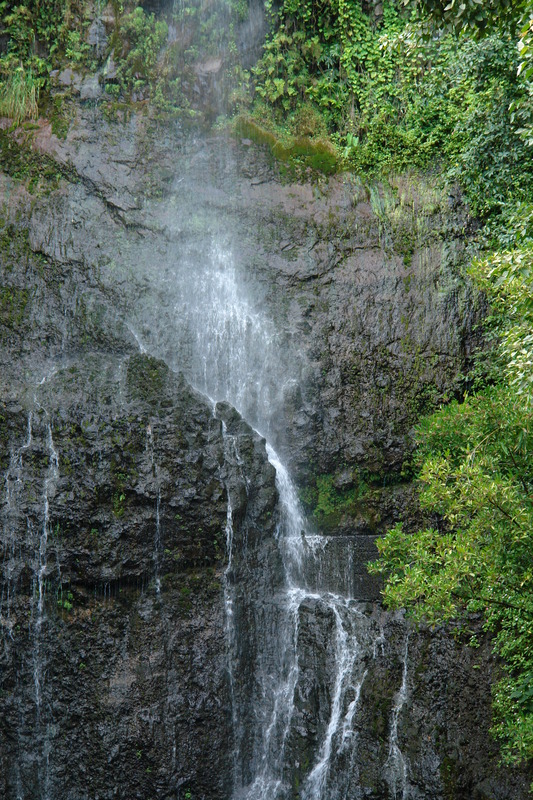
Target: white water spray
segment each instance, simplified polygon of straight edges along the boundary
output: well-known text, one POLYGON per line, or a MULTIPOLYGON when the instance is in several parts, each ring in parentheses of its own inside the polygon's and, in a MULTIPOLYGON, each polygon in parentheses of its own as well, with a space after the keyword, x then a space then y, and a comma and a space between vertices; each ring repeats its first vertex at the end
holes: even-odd
MULTIPOLYGON (((325 723, 314 748, 314 757, 303 780, 299 796, 304 800, 345 800, 336 777, 336 763, 357 740, 354 730, 361 692, 367 672, 365 662, 378 648, 379 635, 354 598, 354 540, 349 537, 326 537, 310 527, 301 508, 296 488, 272 444, 267 443, 267 455, 276 472, 280 514, 277 541, 283 569, 282 582, 270 600, 275 627, 273 638, 264 631, 257 631, 254 682, 256 696, 247 700, 241 695, 236 654, 239 649, 235 588, 233 584, 234 538, 231 497, 228 501, 226 529, 227 564, 224 581, 228 667, 234 733, 237 749, 234 755, 234 800, 284 800, 293 796, 288 761, 297 726, 301 724, 297 697, 302 673, 299 650, 301 615, 315 607, 332 628, 330 634, 331 663, 329 707, 319 709, 325 723), (246 722, 238 716, 248 702, 246 722)), ((191 383, 213 400, 230 402, 268 440, 274 427, 273 420, 281 407, 283 385, 294 382, 287 365, 295 357, 285 351, 273 323, 265 316, 263 306, 252 301, 229 251, 215 245, 209 262, 196 272, 192 281, 182 278, 178 292, 184 296, 175 303, 177 355, 191 383)), ((235 443, 224 428, 226 458, 238 465, 235 443)), ((359 788, 351 786, 352 797, 358 797, 359 788)))
MULTIPOLYGON (((258 585, 244 598, 237 583, 240 563, 248 557, 240 551, 236 560, 232 504, 229 490, 226 529, 227 566, 224 575, 225 630, 228 652, 227 664, 234 736, 232 800, 293 800, 295 768, 298 772, 300 800, 361 800, 357 764, 347 776, 342 771, 347 762, 353 767, 357 745, 357 718, 368 662, 382 651, 383 635, 358 602, 358 538, 350 535, 324 536, 305 519, 293 481, 273 446, 274 436, 280 434, 285 387, 296 385, 300 368, 298 351, 292 350, 265 313, 265 302, 255 296, 246 276, 240 274, 229 250, 214 244, 209 259, 200 264, 186 260, 176 267, 173 284, 165 287, 174 294, 174 331, 161 330, 161 341, 152 348, 174 368, 183 372, 192 385, 209 397, 216 417, 216 402, 228 401, 267 441, 267 456, 275 469, 279 503, 279 523, 276 541, 281 569, 274 567, 267 581, 269 597, 262 596, 258 585), (327 672, 319 678, 325 685, 316 688, 320 699, 310 731, 300 701, 305 688, 305 664, 301 661, 303 637, 309 637, 308 620, 313 619, 311 634, 318 632, 316 647, 327 646, 327 672), (306 767, 291 762, 302 738, 308 743, 306 767), (247 630, 239 628, 247 620, 247 630)), ((226 461, 241 469, 235 441, 224 428, 226 461)), ((138 319, 131 331, 143 353, 147 349, 136 332, 139 323, 151 342, 153 338, 148 324, 138 319)))

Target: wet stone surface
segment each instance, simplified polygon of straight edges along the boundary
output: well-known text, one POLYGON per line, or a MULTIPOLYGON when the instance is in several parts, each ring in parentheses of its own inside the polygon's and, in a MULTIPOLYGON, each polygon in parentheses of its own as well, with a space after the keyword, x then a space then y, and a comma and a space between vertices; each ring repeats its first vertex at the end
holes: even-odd
POLYGON ((471 223, 461 209, 448 210, 425 188, 404 181, 385 202, 386 187, 373 194, 346 175, 308 183, 286 180, 259 147, 222 138, 203 139, 155 126, 137 114, 120 126, 81 106, 66 139, 58 140, 44 122, 34 136, 36 149, 53 157, 64 175, 51 193, 34 193, 2 173, 0 408, 2 495, 0 630, 0 794, 8 800, 131 800, 231 800, 233 783, 250 799, 249 786, 262 773, 260 762, 276 689, 285 687, 291 718, 279 716, 273 751, 283 739, 282 797, 324 800, 523 800, 530 780, 524 773, 499 770, 496 748, 490 740, 490 679, 497 669, 487 643, 474 652, 442 631, 410 635, 402 617, 385 614, 377 604, 378 587, 364 571, 376 535, 397 519, 419 519, 414 490, 400 474, 418 414, 454 390, 476 343, 473 327, 482 309, 461 276, 471 223), (281 491, 262 436, 266 437, 292 475, 309 513, 305 542, 280 540, 281 491))

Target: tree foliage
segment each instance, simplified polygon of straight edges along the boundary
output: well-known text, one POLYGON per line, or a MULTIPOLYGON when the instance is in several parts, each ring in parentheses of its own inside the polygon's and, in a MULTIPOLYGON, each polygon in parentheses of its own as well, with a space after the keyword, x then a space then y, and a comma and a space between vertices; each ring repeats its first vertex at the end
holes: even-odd
POLYGON ((432 23, 456 32, 476 37, 496 32, 501 35, 508 34, 517 45, 519 56, 517 73, 523 89, 523 96, 515 98, 510 106, 513 122, 520 124, 519 132, 531 147, 533 142, 533 0, 460 0, 402 0, 405 6, 415 5, 423 18, 429 19, 432 23))
MULTIPOLYGON (((500 334, 502 342, 503 369, 511 390, 518 395, 521 403, 530 403, 533 396, 533 265, 532 242, 526 239, 511 250, 497 251, 486 260, 475 262, 471 271, 477 283, 492 300, 493 311, 500 327, 500 334)), ((525 217, 531 226, 533 222, 533 207, 527 206, 521 209, 521 218, 525 217)))
POLYGON ((407 607, 417 620, 433 624, 459 619, 469 612, 483 612, 486 628, 493 632, 494 649, 503 658, 504 674, 494 687, 495 733, 502 739, 504 756, 510 762, 533 758, 533 335, 533 266, 532 209, 527 206, 514 213, 514 247, 495 251, 489 258, 475 262, 471 271, 474 279, 490 298, 501 341, 500 353, 501 381, 462 402, 454 402, 423 421, 417 429, 421 505, 438 523, 418 532, 406 532, 399 523, 377 544, 381 557, 370 569, 387 576, 383 597, 389 607, 407 607))
POLYGON ((423 16, 427 16, 436 24, 449 27, 459 33, 464 32, 476 35, 507 29, 514 34, 525 16, 530 12, 532 7, 531 0, 413 0, 403 0, 404 6, 414 5, 423 16))
POLYGON ((475 215, 486 217, 500 210, 506 203, 529 198, 533 185, 533 151, 528 152, 527 135, 531 105, 528 85, 518 72, 521 62, 515 39, 502 27, 487 29, 484 37, 458 36, 450 27, 432 30, 432 36, 422 36, 429 23, 408 16, 399 0, 384 0, 382 17, 364 11, 361 1, 337 0, 330 3, 285 0, 279 11, 276 26, 265 48, 264 55, 254 70, 256 94, 262 100, 258 110, 263 124, 269 125, 267 106, 274 128, 289 126, 301 107, 308 105, 317 111, 349 168, 367 175, 414 168, 440 167, 450 183, 460 184, 475 215), (523 131, 525 139, 516 134, 523 131))

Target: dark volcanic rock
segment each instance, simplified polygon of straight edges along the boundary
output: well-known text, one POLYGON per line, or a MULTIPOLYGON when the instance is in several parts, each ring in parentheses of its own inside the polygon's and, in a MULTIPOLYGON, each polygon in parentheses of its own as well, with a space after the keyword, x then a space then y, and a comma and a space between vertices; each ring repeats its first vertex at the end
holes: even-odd
MULTIPOLYGON (((351 176, 335 177, 317 184, 283 183, 259 150, 223 139, 199 142, 166 132, 161 137, 148 121, 134 115, 126 126, 120 127, 82 111, 77 125, 62 142, 44 128, 36 137, 37 146, 52 154, 79 182, 62 185, 61 193, 34 201, 26 223, 30 247, 59 265, 84 264, 84 275, 122 311, 122 316, 137 332, 146 348, 193 376, 194 355, 177 318, 192 289, 183 290, 193 269, 200 276, 215 247, 222 247, 234 263, 235 273, 252 305, 271 318, 276 329, 278 374, 269 389, 275 409, 269 434, 301 481, 312 485, 318 475, 360 470, 377 474, 399 473, 410 444, 410 432, 419 415, 460 388, 459 382, 477 341, 472 332, 482 310, 465 281, 461 267, 467 255, 469 221, 463 209, 450 210, 446 197, 422 182, 406 178, 384 186, 364 187, 351 176)), ((252 407, 243 411, 257 424, 252 407)))
POLYGON ((271 538, 276 500, 273 471, 266 461, 263 442, 241 420, 234 435, 243 460, 238 468, 226 459, 221 426, 207 403, 163 363, 144 355, 116 359, 95 354, 61 366, 38 388, 28 409, 9 404, 2 419, 8 463, 5 474, 2 601, 0 761, 1 797, 113 798, 182 797, 186 788, 196 797, 227 798, 231 779, 231 710, 229 706, 222 589, 227 515, 227 486, 234 506, 236 535, 271 538), (255 488, 247 493, 245 479, 255 488))
MULTIPOLYGON (((265 432, 296 476, 313 525, 330 536, 326 548, 337 567, 347 551, 343 589, 357 600, 376 600, 379 588, 364 570, 377 534, 397 519, 417 519, 416 495, 401 473, 417 417, 455 390, 476 343, 472 328, 482 309, 461 274, 471 224, 462 208, 452 210, 425 183, 406 178, 385 186, 364 186, 348 175, 306 182, 288 181, 259 148, 222 137, 196 140, 134 113, 123 126, 105 120, 93 107, 81 106, 65 141, 57 139, 44 122, 35 136, 35 150, 54 159, 58 171, 35 192, 2 174, 0 463, 4 474, 3 502, 0 686, 0 794, 8 800, 229 799, 235 743, 246 772, 252 759, 254 721, 264 688, 253 668, 261 661, 266 675, 276 652, 270 643, 279 623, 283 566, 276 540, 277 494, 263 439, 247 423, 265 432), (255 356, 239 415, 229 403, 214 404, 190 386, 204 384, 191 305, 202 315, 206 272, 227 261, 246 312, 245 339, 255 356), (232 640, 223 606, 230 595, 239 642, 232 640), (232 701, 241 726, 233 740, 231 687, 241 699, 232 701), (265 403, 254 379, 261 368, 265 403), (231 555, 225 544, 232 523, 231 555)), ((406 766, 410 800, 522 800, 528 795, 525 773, 498 770, 494 745, 490 743, 490 680, 497 671, 486 643, 478 656, 443 633, 410 634, 406 656, 406 624, 369 603, 357 609, 367 639, 357 685, 348 687, 356 721, 335 756, 342 800, 397 800, 390 787, 392 726, 406 766), (405 676, 406 698, 398 700, 405 676)), ((295 798, 326 731, 334 696, 335 616, 319 599, 307 598, 299 610, 298 643, 301 659, 289 747, 295 798)))

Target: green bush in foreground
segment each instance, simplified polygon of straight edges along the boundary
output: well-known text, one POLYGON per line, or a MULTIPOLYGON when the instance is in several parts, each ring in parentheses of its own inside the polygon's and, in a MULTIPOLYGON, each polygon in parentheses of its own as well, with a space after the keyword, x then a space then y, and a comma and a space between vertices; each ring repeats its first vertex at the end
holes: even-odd
POLYGON ((502 740, 504 759, 511 763, 533 758, 533 335, 533 252, 530 235, 533 216, 530 207, 523 207, 515 220, 515 245, 475 264, 472 269, 474 279, 492 301, 493 319, 500 331, 500 381, 461 402, 454 402, 426 419, 417 428, 421 506, 440 522, 436 526, 408 534, 399 523, 378 544, 381 558, 369 566, 371 571, 385 575, 384 601, 390 608, 407 607, 413 618, 431 625, 463 618, 470 612, 483 612, 486 629, 493 633, 494 648, 502 660, 502 675, 494 687, 495 734, 502 740))

